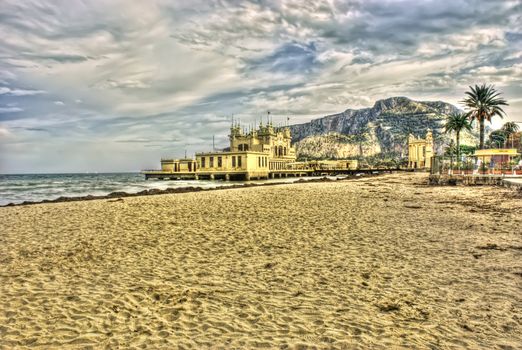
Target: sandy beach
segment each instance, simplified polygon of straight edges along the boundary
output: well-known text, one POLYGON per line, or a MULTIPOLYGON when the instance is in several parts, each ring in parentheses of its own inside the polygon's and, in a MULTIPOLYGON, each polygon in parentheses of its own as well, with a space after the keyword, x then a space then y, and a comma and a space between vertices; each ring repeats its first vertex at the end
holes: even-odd
POLYGON ((69 349, 186 348, 377 349, 404 348, 435 349, 522 349, 522 198, 509 189, 489 187, 427 187, 427 174, 409 173, 346 181, 308 183, 94 201, 32 205, 0 208, 0 348, 64 348, 69 349))

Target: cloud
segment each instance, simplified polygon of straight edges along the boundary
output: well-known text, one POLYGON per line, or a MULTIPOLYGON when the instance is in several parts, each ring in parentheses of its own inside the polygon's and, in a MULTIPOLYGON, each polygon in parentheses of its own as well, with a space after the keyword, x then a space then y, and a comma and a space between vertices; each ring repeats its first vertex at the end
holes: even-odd
MULTIPOLYGON (((522 96, 522 33, 520 27, 521 1, 453 0, 411 0, 319 1, 275 0, 246 1, 218 0, 128 2, 123 0, 67 1, 34 0, 27 2, 4 0, 0 9, 0 108, 2 127, 16 131, 16 137, 3 142, 0 163, 9 165, 9 171, 29 171, 28 163, 46 171, 115 171, 154 167, 161 156, 182 156, 186 147, 189 152, 208 150, 214 136, 219 147, 226 145, 228 128, 232 115, 248 125, 260 120, 269 109, 276 120, 285 121, 288 114, 293 122, 301 122, 350 108, 369 107, 377 99, 400 95, 426 100, 443 100, 457 104, 470 84, 483 82, 494 83, 509 101, 522 96), (109 155, 115 155, 119 161, 111 161, 109 155), (102 144, 104 156, 99 156, 102 144)), ((522 114, 521 103, 513 103, 507 109, 509 116, 522 114)))
POLYGON ((16 89, 12 89, 8 87, 3 86, 1 87, 0 88, 0 95, 21 96, 29 96, 41 94, 45 93, 45 91, 39 90, 34 90, 16 89))
POLYGON ((6 137, 11 135, 11 134, 8 129, 0 126, 0 137, 6 137))
POLYGON ((13 113, 22 112, 23 110, 22 108, 16 107, 0 107, 0 113, 13 113))
POLYGON ((102 82, 96 85, 96 87, 103 89, 108 89, 112 88, 117 89, 145 89, 150 87, 150 85, 142 81, 136 80, 130 80, 118 81, 111 79, 109 79, 104 82, 102 82))
POLYGON ((261 69, 274 72, 283 72, 289 74, 306 74, 311 72, 319 63, 317 59, 317 51, 314 43, 304 44, 296 42, 287 43, 278 48, 272 53, 265 57, 251 61, 249 68, 252 69, 261 69))
POLYGON ((145 143, 158 142, 154 140, 142 139, 126 139, 124 140, 117 140, 114 142, 123 143, 145 143))

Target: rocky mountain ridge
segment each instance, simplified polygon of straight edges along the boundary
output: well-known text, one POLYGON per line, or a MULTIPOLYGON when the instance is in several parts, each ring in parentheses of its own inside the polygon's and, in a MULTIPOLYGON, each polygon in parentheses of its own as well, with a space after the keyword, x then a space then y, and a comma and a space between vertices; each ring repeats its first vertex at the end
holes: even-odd
MULTIPOLYGON (((453 136, 444 133, 444 125, 449 114, 461 111, 456 107, 443 101, 415 101, 405 97, 392 97, 375 102, 373 107, 354 110, 348 109, 341 113, 330 115, 304 123, 289 126, 294 140, 299 158, 337 158, 360 157, 374 157, 396 159, 407 156, 407 138, 410 133, 418 137, 424 137, 429 128, 433 131, 436 151, 440 154, 449 143, 453 136)), ((461 144, 475 145, 477 138, 476 130, 472 132, 461 132, 461 144)))

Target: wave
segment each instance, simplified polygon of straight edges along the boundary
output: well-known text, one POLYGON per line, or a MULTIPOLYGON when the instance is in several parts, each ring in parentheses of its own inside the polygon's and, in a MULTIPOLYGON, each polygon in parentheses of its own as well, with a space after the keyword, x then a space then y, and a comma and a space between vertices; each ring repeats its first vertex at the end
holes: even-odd
MULTIPOLYGON (((87 196, 108 196, 112 193, 116 192, 120 193, 124 192, 130 195, 142 193, 157 192, 183 190, 187 188, 199 188, 203 190, 221 187, 228 187, 247 184, 252 185, 259 185, 275 183, 286 183, 316 179, 311 177, 293 178, 284 178, 273 180, 261 180, 246 182, 234 182, 199 180, 146 180, 138 174, 59 174, 57 175, 20 175, 12 176, 4 175, 0 176, 0 205, 15 204, 26 202, 37 202, 55 200, 61 197, 81 198, 87 196)), ((340 177, 329 177, 334 180, 340 177)))

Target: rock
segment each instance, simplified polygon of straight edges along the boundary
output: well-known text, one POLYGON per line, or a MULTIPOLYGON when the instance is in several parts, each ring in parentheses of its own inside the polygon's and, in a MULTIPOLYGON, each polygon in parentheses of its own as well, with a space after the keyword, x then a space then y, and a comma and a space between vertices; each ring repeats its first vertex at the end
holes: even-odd
MULTIPOLYGON (((356 110, 348 109, 344 112, 315 119, 310 122, 290 126, 293 139, 296 144, 297 155, 302 158, 331 158, 368 157, 381 156, 391 158, 396 158, 407 155, 407 137, 411 133, 418 137, 424 137, 428 128, 432 130, 437 141, 435 146, 439 154, 443 152, 444 147, 448 145, 452 136, 444 133, 442 129, 448 114, 459 111, 457 107, 444 102, 414 101, 406 97, 394 97, 377 101, 372 108, 365 108, 356 110)), ((461 144, 475 145, 477 139, 475 133, 461 132, 461 144)))
POLYGON ((109 198, 114 198, 125 197, 129 195, 127 192, 117 191, 119 192, 113 192, 107 195, 106 197, 109 198))

